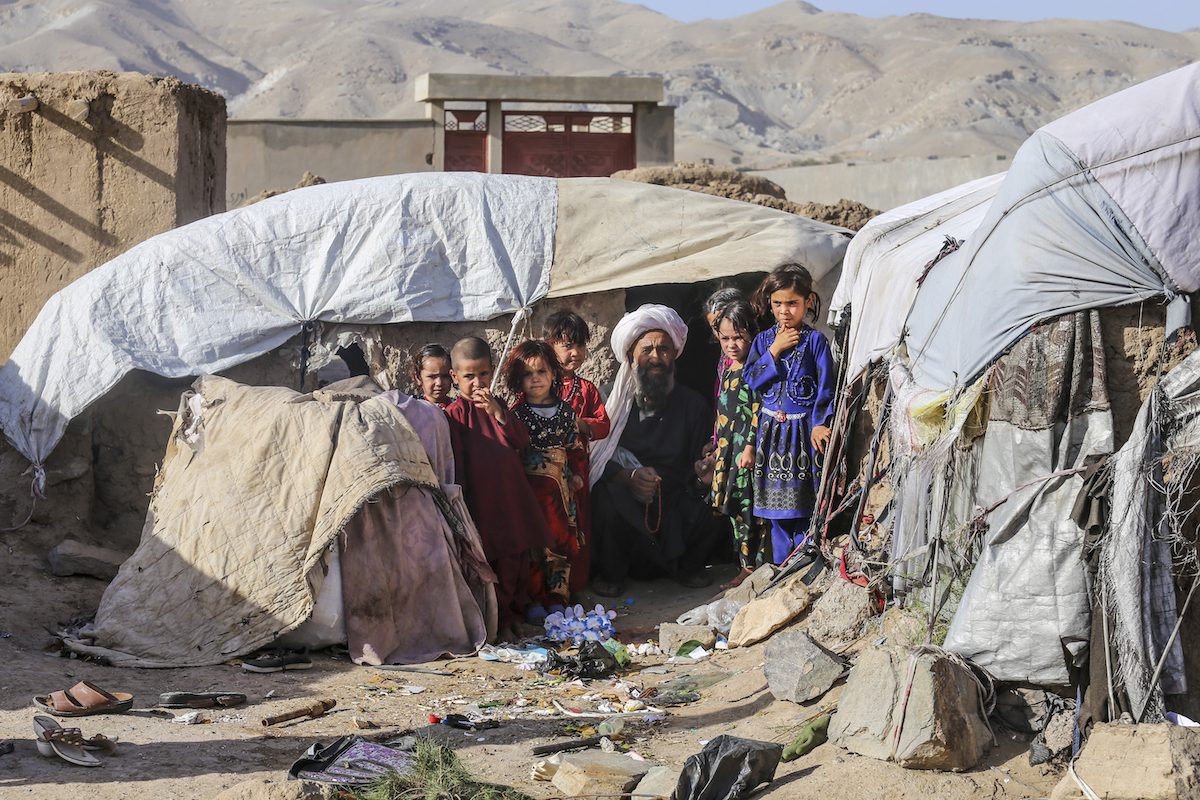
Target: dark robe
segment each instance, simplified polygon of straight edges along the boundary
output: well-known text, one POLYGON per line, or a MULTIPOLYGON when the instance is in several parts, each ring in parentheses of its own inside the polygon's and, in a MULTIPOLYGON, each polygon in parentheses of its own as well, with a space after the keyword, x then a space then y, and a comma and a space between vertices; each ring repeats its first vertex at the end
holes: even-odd
POLYGON ((643 466, 655 468, 662 480, 662 505, 660 517, 657 501, 648 508, 612 478, 625 469, 611 460, 605 469, 605 477, 594 487, 593 504, 594 559, 593 572, 608 581, 621 582, 631 573, 647 577, 663 573, 679 577, 703 567, 717 536, 715 521, 706 501, 708 489, 697 484, 693 466, 712 437, 713 417, 711 408, 700 394, 683 385, 675 386, 662 409, 645 420, 634 403, 618 444, 633 454, 643 466))
POLYGON ((465 501, 479 532, 485 554, 497 577, 497 601, 501 627, 515 616, 522 614, 530 601, 532 553, 547 547, 550 538, 541 509, 525 476, 525 469, 517 452, 529 444, 528 429, 509 411, 505 425, 500 425, 492 416, 461 397, 444 408, 449 421, 455 463, 456 482, 463 488, 465 501))

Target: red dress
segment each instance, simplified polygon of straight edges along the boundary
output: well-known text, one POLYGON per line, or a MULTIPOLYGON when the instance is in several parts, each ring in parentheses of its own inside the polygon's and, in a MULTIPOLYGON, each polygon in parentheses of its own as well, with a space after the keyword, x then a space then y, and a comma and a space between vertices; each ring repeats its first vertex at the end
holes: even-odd
POLYGON ((490 415, 461 396, 444 408, 448 417, 455 462, 456 483, 463 487, 465 501, 478 529, 486 557, 498 577, 497 598, 501 626, 515 617, 520 619, 532 599, 531 574, 532 555, 548 546, 549 536, 540 505, 524 476, 524 468, 518 452, 529 445, 529 431, 511 412, 502 426, 490 415))
POLYGON ((533 574, 534 599, 545 604, 567 604, 572 586, 571 580, 584 540, 577 523, 576 491, 571 487, 574 480, 586 466, 586 451, 576 429, 576 414, 565 401, 555 398, 546 404, 535 405, 521 399, 509 413, 524 424, 529 431, 530 445, 521 452, 527 479, 541 507, 551 540, 533 574))
MULTIPOLYGON (((598 389, 591 381, 576 375, 564 378, 561 393, 562 399, 570 405, 577 417, 590 423, 591 440, 605 439, 611 431, 611 424, 598 389)), ((581 437, 583 448, 582 464, 580 473, 585 481, 583 487, 576 495, 577 519, 582 538, 580 551, 573 564, 570 579, 571 592, 581 592, 586 588, 590 570, 591 535, 590 490, 591 485, 588 462, 589 438, 581 437)))

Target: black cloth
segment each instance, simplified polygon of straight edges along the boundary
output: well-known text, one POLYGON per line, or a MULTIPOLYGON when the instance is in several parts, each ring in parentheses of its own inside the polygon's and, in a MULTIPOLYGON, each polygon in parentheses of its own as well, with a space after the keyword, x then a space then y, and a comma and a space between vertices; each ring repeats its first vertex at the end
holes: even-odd
POLYGON ((706 501, 708 489, 697 484, 693 466, 712 437, 713 413, 701 395, 686 386, 675 386, 661 411, 643 420, 635 404, 632 408, 618 444, 633 454, 643 466, 655 468, 662 480, 661 517, 656 501, 648 508, 613 478, 624 469, 611 461, 593 491, 593 570, 606 581, 621 582, 632 573, 637 577, 655 577, 662 574, 682 577, 704 566, 720 532, 706 501))

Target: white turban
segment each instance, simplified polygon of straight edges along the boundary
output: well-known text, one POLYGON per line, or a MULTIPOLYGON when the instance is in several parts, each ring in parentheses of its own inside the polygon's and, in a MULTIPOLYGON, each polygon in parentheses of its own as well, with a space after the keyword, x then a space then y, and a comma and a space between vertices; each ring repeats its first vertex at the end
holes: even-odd
POLYGON ((610 339, 613 352, 620 364, 613 388, 605 403, 611 422, 610 436, 595 443, 590 452, 590 477, 593 484, 602 477, 604 468, 615 452, 627 421, 635 386, 635 367, 629 362, 629 351, 642 336, 651 331, 663 331, 671 338, 676 350, 676 358, 682 353, 686 342, 688 329, 683 319, 671 307, 655 304, 646 304, 622 317, 613 330, 610 339))

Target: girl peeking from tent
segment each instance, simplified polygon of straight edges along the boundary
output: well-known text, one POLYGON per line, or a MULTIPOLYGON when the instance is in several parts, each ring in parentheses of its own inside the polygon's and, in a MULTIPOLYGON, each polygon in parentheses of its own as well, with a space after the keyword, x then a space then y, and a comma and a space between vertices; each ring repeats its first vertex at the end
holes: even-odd
POLYGON ((447 406, 452 400, 450 392, 453 384, 451 373, 451 355, 441 344, 429 343, 420 349, 413 358, 410 375, 415 390, 413 394, 419 398, 443 407, 447 406))
POLYGON ((517 398, 510 412, 528 428, 530 444, 521 453, 526 475, 544 515, 550 532, 549 546, 541 551, 530 593, 536 603, 527 612, 527 620, 539 625, 547 611, 561 610, 569 601, 570 574, 580 555, 583 539, 577 519, 576 494, 583 488, 587 467, 587 453, 580 435, 575 411, 560 395, 563 372, 552 345, 540 340, 529 340, 515 347, 504 368, 503 375, 506 387, 517 398))
POLYGON ((820 479, 820 467, 816 457, 823 454, 830 437, 837 375, 827 338, 805 322, 807 317, 819 314, 820 299, 813 290, 813 279, 805 267, 791 263, 780 266, 767 276, 754 295, 756 310, 764 316, 769 311, 776 324, 756 336, 745 367, 745 380, 760 396, 752 485, 753 515, 769 522, 771 530, 772 561, 782 564, 793 551, 807 543, 807 536, 820 479))
POLYGON ((748 300, 737 299, 721 308, 712 324, 722 351, 722 358, 725 368, 721 375, 717 400, 715 465, 710 500, 715 509, 730 519, 741 570, 728 587, 737 586, 763 563, 765 546, 761 521, 753 516, 752 481, 759 407, 759 396, 744 379, 744 368, 756 329, 754 312, 748 300))

